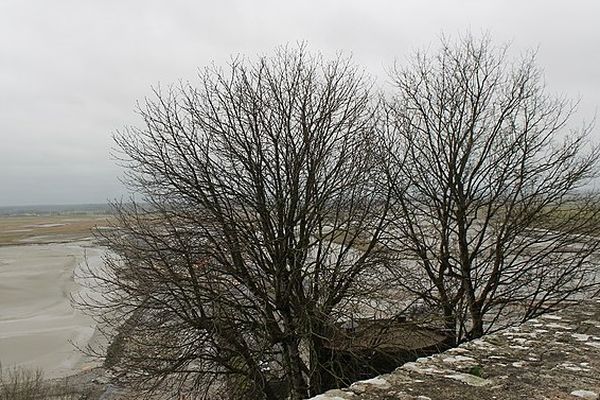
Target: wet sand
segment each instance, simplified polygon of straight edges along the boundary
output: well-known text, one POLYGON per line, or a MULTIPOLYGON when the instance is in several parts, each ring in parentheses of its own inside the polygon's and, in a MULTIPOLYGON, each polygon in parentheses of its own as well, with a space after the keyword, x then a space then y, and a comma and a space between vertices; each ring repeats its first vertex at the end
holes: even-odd
POLYGON ((38 244, 0 246, 0 362, 3 367, 18 366, 43 369, 46 376, 50 378, 66 376, 98 364, 84 355, 75 347, 85 347, 94 336, 95 324, 93 320, 72 307, 69 297, 82 289, 74 279, 74 272, 85 259, 93 266, 101 263, 102 248, 90 247, 90 241, 81 242, 38 244))
POLYGON ((98 215, 90 214, 72 215, 69 214, 65 215, 48 215, 40 216, 34 215, 4 216, 0 216, 0 245, 33 244, 58 243, 59 242, 65 243, 90 238, 92 228, 96 226, 103 226, 108 224, 108 215, 98 215))

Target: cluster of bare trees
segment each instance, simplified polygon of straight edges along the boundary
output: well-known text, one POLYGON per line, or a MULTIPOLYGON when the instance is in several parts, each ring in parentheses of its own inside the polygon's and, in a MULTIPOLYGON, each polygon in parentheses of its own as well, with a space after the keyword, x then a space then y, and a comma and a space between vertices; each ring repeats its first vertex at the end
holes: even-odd
MULTIPOLYGON (((389 96, 374 89, 371 80, 347 58, 328 60, 303 48, 285 49, 252 63, 236 59, 227 70, 205 69, 198 85, 185 84, 157 92, 139 108, 145 125, 120 132, 115 136, 128 172, 126 183, 141 196, 141 203, 115 203, 114 229, 98 232, 110 250, 103 269, 89 272, 101 298, 81 300, 116 335, 110 350, 110 364, 125 372, 124 377, 149 389, 167 386, 200 398, 301 399, 349 382, 342 364, 348 360, 335 355, 341 332, 351 336, 357 322, 370 317, 404 322, 409 307, 438 324, 448 343, 455 344, 516 321, 526 320, 596 287, 594 259, 600 241, 597 197, 582 191, 597 171, 598 148, 587 145, 588 128, 565 132, 574 109, 571 103, 547 95, 533 56, 511 64, 490 41, 466 37, 455 43, 444 42, 440 52, 432 56, 417 54, 412 65, 393 70, 394 87, 389 96)), ((376 353, 380 340, 362 341, 360 356, 376 353)))
POLYGON ((600 205, 596 196, 585 192, 584 187, 597 172, 599 152, 586 141, 590 128, 566 131, 575 105, 563 98, 554 98, 544 91, 543 78, 532 54, 512 64, 506 60, 506 48, 493 48, 488 38, 480 41, 465 37, 456 46, 445 43, 434 57, 418 53, 411 66, 395 70, 393 76, 397 92, 388 107, 391 122, 386 139, 389 159, 384 158, 394 197, 400 203, 393 211, 393 241, 400 254, 411 256, 397 262, 400 285, 427 304, 437 307, 443 315, 454 342, 479 337, 488 331, 528 319, 597 284, 595 277, 600 205))

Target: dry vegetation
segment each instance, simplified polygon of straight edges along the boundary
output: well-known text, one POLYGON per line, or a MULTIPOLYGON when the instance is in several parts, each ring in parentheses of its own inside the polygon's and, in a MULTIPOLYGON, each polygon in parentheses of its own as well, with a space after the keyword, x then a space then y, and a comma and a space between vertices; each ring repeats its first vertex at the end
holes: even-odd
POLYGON ((89 393, 69 384, 68 380, 51 382, 45 380, 42 372, 38 370, 17 369, 3 370, 0 366, 0 400, 81 400, 89 398, 89 393))

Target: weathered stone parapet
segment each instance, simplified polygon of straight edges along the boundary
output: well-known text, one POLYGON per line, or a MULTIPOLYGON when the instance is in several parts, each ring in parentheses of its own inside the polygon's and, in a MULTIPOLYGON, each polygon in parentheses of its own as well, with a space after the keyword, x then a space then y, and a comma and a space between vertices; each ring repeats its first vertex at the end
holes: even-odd
POLYGON ((579 399, 598 399, 600 392, 600 300, 589 300, 569 307, 556 313, 545 315, 516 327, 469 342, 446 352, 405 364, 391 373, 369 380, 357 382, 345 389, 328 391, 312 400, 388 400, 395 399, 426 400, 459 399, 463 400, 506 399, 534 399, 538 400, 579 399))

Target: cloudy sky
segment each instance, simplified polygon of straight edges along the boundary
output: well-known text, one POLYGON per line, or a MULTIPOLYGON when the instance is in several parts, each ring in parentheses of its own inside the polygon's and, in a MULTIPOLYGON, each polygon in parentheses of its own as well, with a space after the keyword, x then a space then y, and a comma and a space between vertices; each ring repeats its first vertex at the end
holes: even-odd
POLYGON ((231 54, 253 55, 271 52, 277 45, 304 40, 314 49, 327 53, 342 50, 352 53, 356 62, 363 65, 385 85, 385 69, 397 59, 400 63, 416 49, 435 46, 441 33, 452 35, 470 30, 475 33, 490 32, 496 42, 512 41, 512 48, 516 53, 539 46, 538 61, 545 69, 547 82, 551 90, 581 98, 580 119, 591 119, 600 105, 600 2, 593 0, 306 0, 294 2, 281 0, 93 0, 0 0, 0 205, 56 204, 101 202, 125 194, 118 181, 120 172, 111 156, 111 133, 125 125, 139 123, 134 112, 135 101, 149 94, 150 85, 194 78, 196 69, 213 61, 223 65, 231 54))

